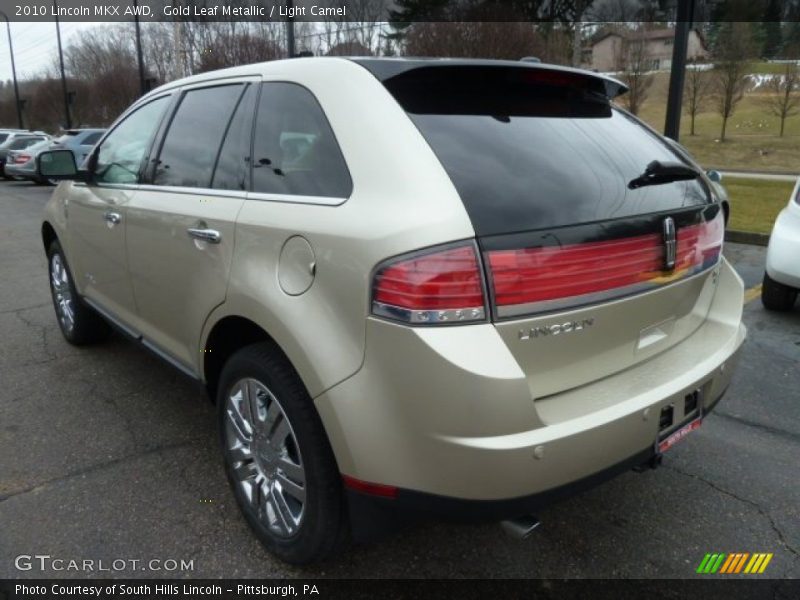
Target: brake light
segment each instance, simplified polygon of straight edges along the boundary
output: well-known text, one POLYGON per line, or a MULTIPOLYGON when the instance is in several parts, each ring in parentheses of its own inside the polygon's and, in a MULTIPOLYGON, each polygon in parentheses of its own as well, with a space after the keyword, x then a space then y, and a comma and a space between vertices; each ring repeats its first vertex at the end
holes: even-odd
POLYGON ((27 162, 31 159, 31 156, 27 154, 17 154, 14 160, 14 164, 21 164, 27 162))
POLYGON ((397 259, 380 268, 374 277, 372 310, 374 314, 416 324, 437 324, 483 320, 486 314, 481 270, 474 243, 461 246, 436 250, 410 257, 397 259))
POLYGON ((593 302, 598 302, 664 285, 707 269, 719 261, 724 233, 724 220, 721 212, 711 221, 678 229, 675 265, 671 270, 665 269, 665 245, 661 234, 650 234, 620 239, 552 247, 491 251, 487 253, 487 261, 491 271, 495 303, 499 317, 539 311, 560 309, 593 302))

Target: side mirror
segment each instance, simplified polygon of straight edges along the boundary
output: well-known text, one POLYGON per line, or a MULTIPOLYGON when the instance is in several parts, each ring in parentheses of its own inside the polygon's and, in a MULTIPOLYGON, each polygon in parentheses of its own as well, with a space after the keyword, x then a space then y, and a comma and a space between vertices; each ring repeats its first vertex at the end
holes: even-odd
POLYGON ((715 183, 721 183, 722 179, 722 174, 718 171, 714 170, 710 170, 706 172, 706 174, 709 179, 710 180, 715 183))
POLYGON ((73 153, 69 150, 50 150, 41 152, 36 156, 36 165, 38 173, 44 178, 58 180, 81 180, 85 179, 85 171, 79 171, 76 165, 73 153))

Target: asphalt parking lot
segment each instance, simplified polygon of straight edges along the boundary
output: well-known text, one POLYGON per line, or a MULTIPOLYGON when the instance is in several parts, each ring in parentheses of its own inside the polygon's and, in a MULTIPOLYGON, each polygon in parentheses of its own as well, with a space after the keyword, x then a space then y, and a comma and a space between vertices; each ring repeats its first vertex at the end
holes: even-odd
MULTIPOLYGON (((332 562, 312 568, 290 568, 271 558, 250 533, 229 492, 217 450, 212 406, 192 382, 119 335, 92 349, 75 349, 62 340, 53 315, 39 230, 42 209, 52 189, 17 182, 0 182, 0 565, 0 578, 58 576, 305 577, 438 578, 461 577, 522 577, 563 578, 650 577, 691 578, 706 552, 769 552, 775 555, 764 576, 800 578, 800 305, 791 314, 767 314, 756 297, 744 307, 749 339, 729 393, 699 431, 670 451, 661 469, 626 475, 540 512, 541 525, 531 538, 520 542, 505 536, 497 525, 429 525, 408 530, 373 545, 356 547, 332 562), (17 571, 14 558, 22 554, 81 560, 193 560, 193 571, 156 572, 127 569, 114 573, 17 571)), ((725 252, 752 289, 762 278, 765 248, 728 244, 725 252)))

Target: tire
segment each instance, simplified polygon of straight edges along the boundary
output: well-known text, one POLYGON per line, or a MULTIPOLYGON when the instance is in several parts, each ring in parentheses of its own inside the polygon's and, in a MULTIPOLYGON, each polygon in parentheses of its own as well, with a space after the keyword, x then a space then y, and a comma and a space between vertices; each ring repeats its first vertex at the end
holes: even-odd
POLYGON ((58 323, 64 338, 71 344, 78 346, 87 345, 99 342, 107 338, 110 332, 110 326, 102 317, 82 300, 76 290, 71 272, 68 266, 62 249, 58 241, 54 241, 50 244, 47 254, 49 279, 51 294, 58 323))
POLYGON ((798 295, 798 290, 777 282, 769 277, 769 275, 765 273, 763 281, 762 292, 761 296, 763 305, 766 309, 776 311, 787 311, 791 309, 795 303, 798 295))
POLYGON ((241 349, 229 359, 222 370, 217 396, 218 424, 226 474, 242 513, 260 541, 270 552, 288 564, 306 564, 327 559, 346 543, 348 529, 345 503, 339 471, 324 428, 312 401, 294 369, 279 349, 273 343, 259 343, 241 349))

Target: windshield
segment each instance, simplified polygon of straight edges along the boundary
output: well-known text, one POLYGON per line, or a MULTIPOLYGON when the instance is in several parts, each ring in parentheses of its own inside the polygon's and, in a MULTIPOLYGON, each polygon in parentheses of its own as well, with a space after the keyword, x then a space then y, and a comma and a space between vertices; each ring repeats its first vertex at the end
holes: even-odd
POLYGON ((710 201, 706 188, 698 181, 679 181, 629 190, 627 183, 643 173, 651 161, 678 162, 682 159, 654 134, 592 90, 560 81, 537 81, 535 77, 522 79, 498 72, 462 70, 449 76, 442 68, 431 76, 413 71, 389 80, 385 83, 434 150, 459 193, 478 235, 492 235, 559 227, 634 216, 705 204, 710 201))

